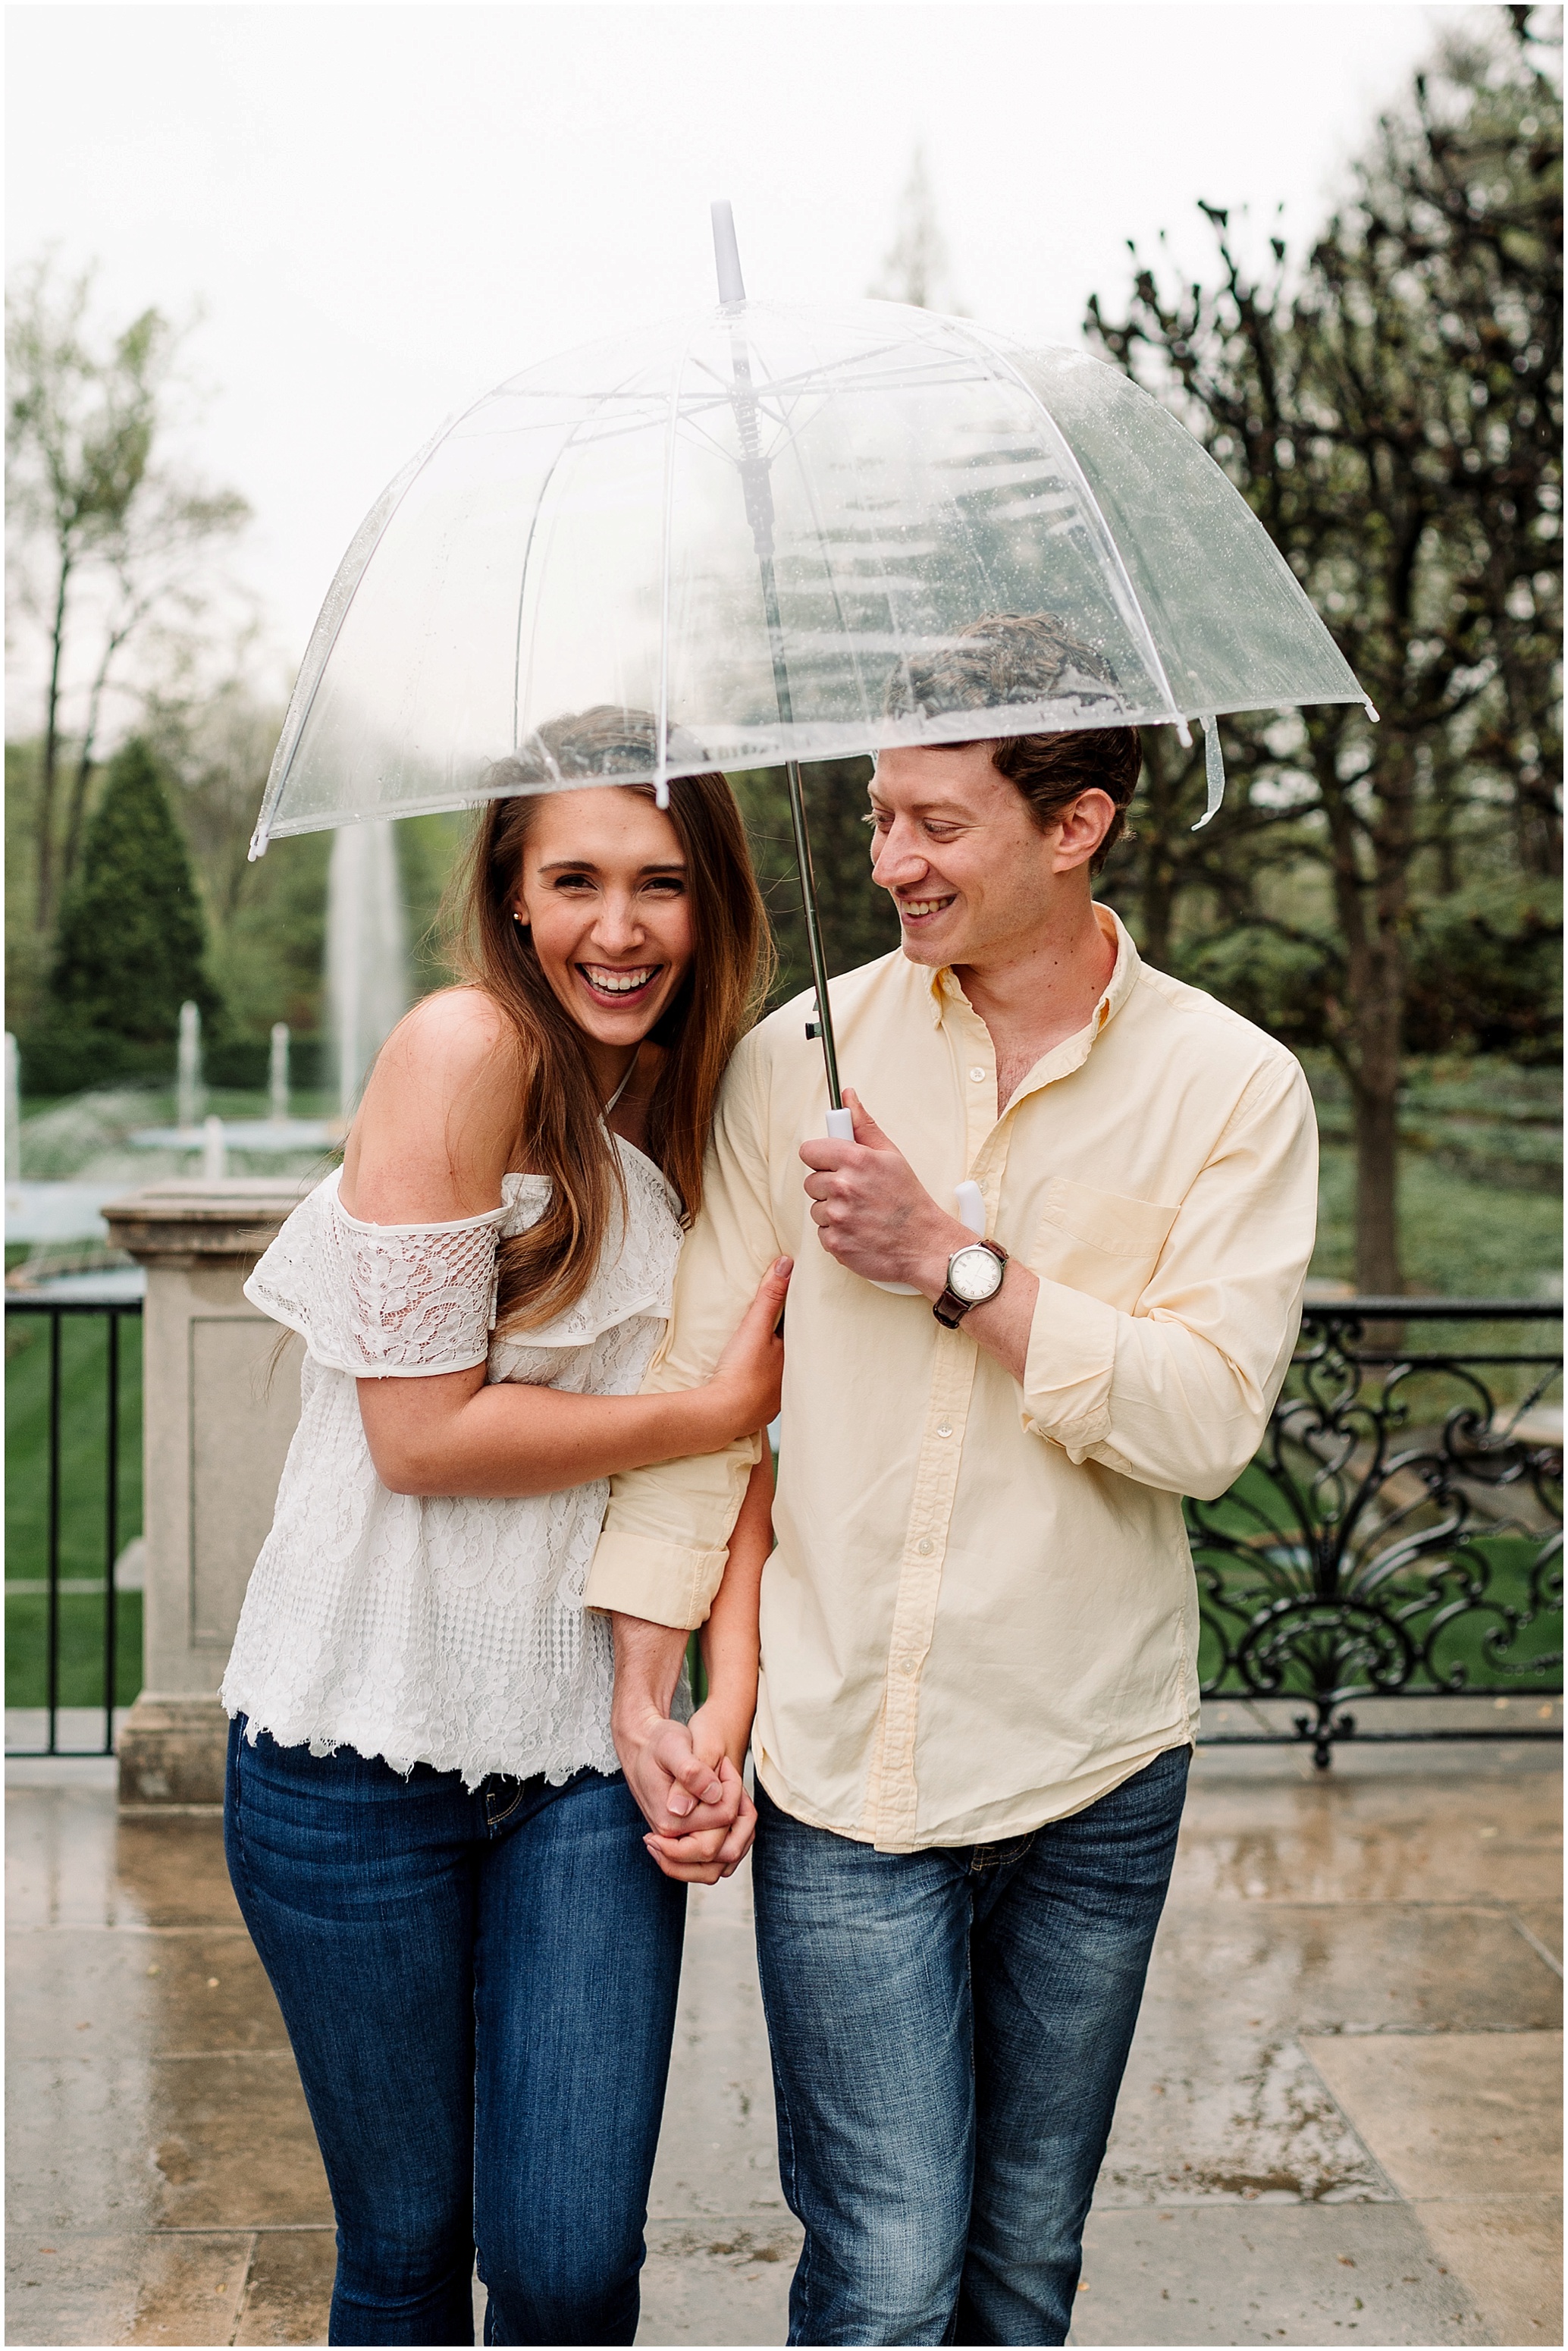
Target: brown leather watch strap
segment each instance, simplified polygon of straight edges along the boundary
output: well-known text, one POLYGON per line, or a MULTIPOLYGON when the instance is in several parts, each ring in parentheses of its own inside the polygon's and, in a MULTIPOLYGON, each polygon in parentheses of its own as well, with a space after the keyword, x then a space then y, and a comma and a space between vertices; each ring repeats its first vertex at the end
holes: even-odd
MULTIPOLYGON (((946 1286, 932 1308, 936 1319, 947 1329, 956 1328, 963 1316, 977 1304, 989 1301, 962 1300, 949 1286, 946 1286)), ((967 1246, 983 1248, 995 1257, 1003 1269, 1009 1261, 1009 1253, 1000 1243, 977 1235, 967 1246)))

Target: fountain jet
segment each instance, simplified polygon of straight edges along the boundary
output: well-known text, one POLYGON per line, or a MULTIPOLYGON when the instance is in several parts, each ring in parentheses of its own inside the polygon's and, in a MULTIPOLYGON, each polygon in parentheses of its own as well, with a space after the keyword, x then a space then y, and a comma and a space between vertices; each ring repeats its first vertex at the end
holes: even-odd
POLYGON ((5 1032, 5 1179, 7 1187, 20 1181, 20 1123, 19 1060, 16 1040, 12 1033, 5 1032))
POLYGON ((392 829, 387 822, 348 826, 334 834, 329 872, 327 971, 329 1021, 337 1053, 340 1115, 345 1122, 351 1116, 373 1059, 409 1004, 408 960, 392 829))
POLYGON ((204 1096, 200 1008, 194 1001, 187 1000, 180 1008, 177 1062, 177 1096, 176 1124, 181 1131, 193 1135, 201 1122, 204 1096))
POLYGON ((203 1179, 209 1182, 221 1182, 227 1177, 227 1148, 224 1122, 215 1114, 210 1114, 204 1121, 202 1133, 203 1153, 203 1179))
POLYGON ((274 1122, 285 1122, 288 1119, 290 1089, 289 1061, 290 1032, 287 1024, 279 1022, 273 1025, 270 1031, 269 1069, 269 1115, 274 1122))

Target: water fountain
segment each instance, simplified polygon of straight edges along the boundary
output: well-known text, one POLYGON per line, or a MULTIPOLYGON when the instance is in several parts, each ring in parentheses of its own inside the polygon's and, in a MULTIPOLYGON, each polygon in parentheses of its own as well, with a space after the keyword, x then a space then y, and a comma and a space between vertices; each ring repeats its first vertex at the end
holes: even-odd
POLYGON ((408 1005, 408 961, 393 831, 390 822, 343 827, 334 836, 329 872, 327 980, 329 1026, 336 1050, 340 1118, 345 1123, 351 1115, 373 1058, 408 1005))
POLYGON ((316 1154, 341 1137, 370 1067, 409 1001, 408 957, 393 832, 390 823, 345 829, 334 840, 329 871, 327 987, 329 1029, 335 1048, 340 1110, 337 1119, 303 1119, 290 1115, 289 1027, 281 1021, 271 1027, 268 1068, 268 1116, 259 1121, 204 1116, 200 1012, 194 1002, 181 1007, 174 1126, 137 1130, 129 1139, 141 1149, 200 1151, 203 1180, 222 1180, 232 1151, 270 1155, 316 1154))
POLYGON ((176 1125, 188 1139, 194 1141, 204 1108, 204 1088, 203 1084, 200 1008, 195 1002, 187 1000, 180 1007, 177 1055, 176 1125))
MULTIPOLYGON (((408 959, 392 828, 382 824, 350 829, 336 837, 329 867, 327 972, 330 1027, 336 1050, 340 1116, 300 1119, 290 1114, 289 1029, 280 1021, 271 1029, 267 1118, 229 1120, 206 1111, 200 1008, 191 1000, 181 1007, 176 1053, 174 1125, 118 1133, 117 1142, 185 1156, 186 1170, 208 1184, 226 1179, 233 1152, 288 1161, 301 1171, 341 1136, 374 1057, 409 1003, 408 959)), ((15 1040, 7 1034, 5 1045, 6 1238, 38 1248, 105 1238, 100 1207, 127 1189, 125 1177, 21 1182, 19 1175, 19 1077, 15 1040)), ((71 1284, 140 1282, 141 1274, 119 1268, 107 1273, 61 1276, 71 1284)))
POLYGON ((289 1061, 290 1033, 287 1024, 279 1022, 273 1025, 270 1031, 269 1058, 269 1114, 271 1122, 281 1123, 288 1120, 290 1083, 289 1061))
POLYGON ((19 1061, 16 1040, 12 1033, 5 1032, 5 1178, 7 1191, 20 1181, 20 1123, 19 1061))
MULTIPOLYGON (((19 1052, 15 1036, 5 1033, 5 1233, 7 1243, 26 1246, 34 1254, 5 1276, 8 1289, 37 1288, 37 1254, 104 1239, 106 1231, 100 1213, 104 1201, 124 1188, 123 1181, 91 1173, 25 1179, 21 1169, 22 1144, 19 1052)), ((60 1113, 68 1103, 38 1122, 46 1140, 40 1155, 46 1165, 60 1152, 60 1113)))

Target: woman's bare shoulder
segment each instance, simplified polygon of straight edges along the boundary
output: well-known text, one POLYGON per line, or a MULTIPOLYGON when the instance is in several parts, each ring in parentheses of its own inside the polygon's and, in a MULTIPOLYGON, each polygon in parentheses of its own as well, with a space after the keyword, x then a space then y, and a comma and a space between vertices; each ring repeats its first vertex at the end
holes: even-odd
POLYGON ((368 1221, 439 1220, 484 1211, 496 1205, 517 1133, 519 1103, 515 1030, 498 1006, 479 987, 454 987, 424 998, 407 1014, 381 1050, 344 1152, 343 1205, 368 1221))
POLYGON ((477 986, 459 986, 438 990, 413 1006, 390 1035, 377 1061, 378 1071, 385 1064, 414 1075, 427 1071, 444 1083, 459 1083, 479 1072, 498 1057, 511 1058, 516 1049, 516 1031, 507 1015, 487 992, 477 986))

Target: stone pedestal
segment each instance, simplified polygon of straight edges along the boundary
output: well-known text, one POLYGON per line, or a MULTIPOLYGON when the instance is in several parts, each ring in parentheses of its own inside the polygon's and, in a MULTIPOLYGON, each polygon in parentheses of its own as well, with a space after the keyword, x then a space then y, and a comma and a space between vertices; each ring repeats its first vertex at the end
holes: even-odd
POLYGON ((247 1274, 308 1185, 288 1179, 167 1182, 110 1204, 103 1210, 113 1243, 147 1269, 143 1355, 145 1569, 143 1688, 123 1725, 118 1743, 120 1802, 135 1810, 222 1803, 226 1722, 216 1697, 251 1568, 270 1525, 278 1479, 298 1416, 301 1342, 252 1308, 241 1292, 247 1274))

